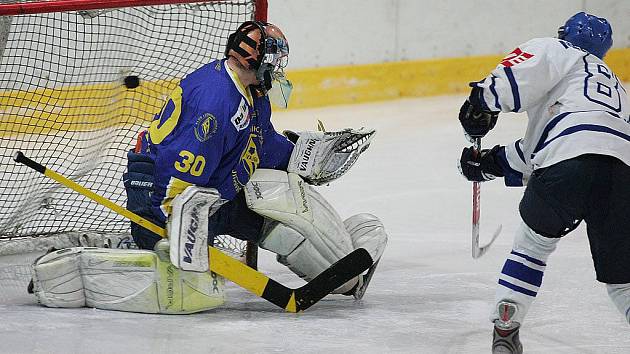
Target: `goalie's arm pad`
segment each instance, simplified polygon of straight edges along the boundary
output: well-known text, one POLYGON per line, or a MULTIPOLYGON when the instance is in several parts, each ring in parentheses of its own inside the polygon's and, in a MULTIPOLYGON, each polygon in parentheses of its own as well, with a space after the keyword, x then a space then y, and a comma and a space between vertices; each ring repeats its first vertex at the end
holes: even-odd
POLYGON ((321 185, 326 184, 340 177, 348 171, 370 144, 375 133, 374 129, 362 128, 358 130, 350 129, 334 132, 306 132, 296 133, 289 131, 285 131, 286 136, 295 143, 288 165, 287 172, 299 174, 307 182, 314 185, 321 185))
POLYGON ((192 313, 214 308, 223 304, 225 299, 223 278, 213 273, 187 272, 176 268, 169 262, 167 257, 151 251, 75 247, 52 252, 38 259, 33 266, 33 290, 40 304, 49 307, 91 307, 101 309, 131 312, 172 314, 192 313))

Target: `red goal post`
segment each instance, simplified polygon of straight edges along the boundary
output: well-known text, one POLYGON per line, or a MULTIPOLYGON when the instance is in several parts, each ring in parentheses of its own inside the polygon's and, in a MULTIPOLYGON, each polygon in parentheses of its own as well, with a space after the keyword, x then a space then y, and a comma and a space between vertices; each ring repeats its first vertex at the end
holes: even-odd
MULTIPOLYGON (((21 1, 12 1, 0 4, 0 16, 7 16, 31 14, 58 12, 94 10, 131 7, 162 5, 207 2, 230 2, 225 0, 194 1, 188 0, 51 0, 47 1, 27 0, 21 1)), ((259 21, 267 21, 267 0, 254 0, 255 12, 255 19, 259 21)))
MULTIPOLYGON (((58 247, 85 243, 86 237, 106 239, 106 243, 120 239, 109 235, 129 234, 129 221, 13 163, 11 157, 16 150, 20 150, 71 179, 120 205, 124 205, 126 198, 121 178, 126 166, 126 151, 132 147, 137 132, 147 125, 180 79, 188 73, 214 59, 221 58, 227 35, 245 20, 267 20, 267 0, 221 0, 207 1, 173 0, 0 0, 0 206, 0 255, 7 249, 12 253, 45 249, 52 244, 58 247), (53 236, 65 240, 61 244, 47 241, 53 236), (16 245, 21 243, 28 245, 25 250, 16 245)), ((247 263, 255 267, 256 247, 251 245, 234 250, 250 257, 247 263)), ((233 248, 230 238, 223 237, 216 241, 233 248)))

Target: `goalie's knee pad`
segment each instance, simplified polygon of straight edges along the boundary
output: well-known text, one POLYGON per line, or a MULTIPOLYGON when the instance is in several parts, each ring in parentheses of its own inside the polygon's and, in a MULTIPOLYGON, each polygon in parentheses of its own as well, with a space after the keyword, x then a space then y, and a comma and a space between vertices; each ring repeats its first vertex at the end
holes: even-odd
POLYGON ((218 307, 224 303, 224 279, 212 273, 204 273, 188 272, 177 269, 168 260, 168 256, 145 250, 124 250, 75 247, 50 253, 38 259, 33 266, 34 272, 33 278, 34 292, 41 304, 50 307, 92 307, 102 309, 134 312, 176 314, 193 313, 218 307))
POLYGON ((344 224, 352 239, 354 248, 363 248, 368 251, 375 262, 379 260, 383 253, 387 243, 388 237, 381 221, 374 215, 366 213, 362 213, 353 216, 345 220, 344 224))

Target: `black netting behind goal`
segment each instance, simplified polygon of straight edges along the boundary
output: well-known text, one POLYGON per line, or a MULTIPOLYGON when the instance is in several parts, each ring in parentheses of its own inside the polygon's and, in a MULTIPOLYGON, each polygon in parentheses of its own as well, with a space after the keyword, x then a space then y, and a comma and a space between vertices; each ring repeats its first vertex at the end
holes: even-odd
POLYGON ((145 128, 182 77, 211 60, 222 57, 226 39, 243 21, 254 19, 255 0, 241 0, 62 12, 0 17, 0 239, 77 232, 124 233, 129 231, 129 222, 120 216, 32 170, 13 161, 12 156, 18 150, 39 163, 54 170, 120 205, 127 204, 121 176, 126 166, 126 152, 133 147, 138 132, 145 128))

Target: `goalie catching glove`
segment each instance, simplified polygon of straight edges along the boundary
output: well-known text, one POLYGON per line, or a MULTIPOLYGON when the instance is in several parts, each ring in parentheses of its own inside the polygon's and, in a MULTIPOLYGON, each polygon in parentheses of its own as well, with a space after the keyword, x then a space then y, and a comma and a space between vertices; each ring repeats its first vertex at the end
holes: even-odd
POLYGON ((286 171, 298 174, 308 183, 314 185, 324 185, 338 178, 347 172, 357 160, 360 155, 368 148, 376 130, 362 128, 357 130, 348 128, 337 132, 310 131, 297 133, 290 131, 283 132, 295 145, 286 171))

